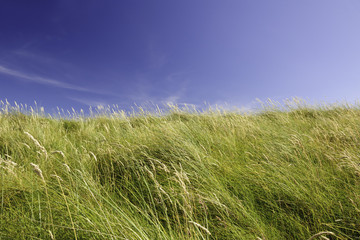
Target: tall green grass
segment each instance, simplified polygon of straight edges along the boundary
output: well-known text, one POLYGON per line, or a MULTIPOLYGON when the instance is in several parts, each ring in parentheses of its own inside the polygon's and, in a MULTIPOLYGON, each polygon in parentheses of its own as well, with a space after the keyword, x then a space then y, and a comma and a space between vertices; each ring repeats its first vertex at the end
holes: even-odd
POLYGON ((21 114, 20 107, 3 104, 0 116, 0 239, 247 239, 360 239, 360 108, 356 106, 313 106, 299 105, 285 109, 268 106, 258 113, 246 114, 214 110, 202 112, 190 111, 173 108, 166 112, 148 113, 142 110, 135 116, 128 116, 122 112, 95 115, 88 117, 75 113, 71 119, 46 116, 41 110, 21 114))

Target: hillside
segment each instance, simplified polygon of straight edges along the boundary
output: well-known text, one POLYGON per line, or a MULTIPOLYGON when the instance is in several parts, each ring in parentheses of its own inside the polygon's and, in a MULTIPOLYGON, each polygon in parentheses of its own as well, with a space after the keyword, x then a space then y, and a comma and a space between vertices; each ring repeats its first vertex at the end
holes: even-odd
POLYGON ((216 111, 197 113, 173 109, 162 116, 144 113, 137 116, 127 116, 123 114, 103 115, 90 118, 62 119, 46 117, 41 114, 26 114, 5 110, 0 115, 0 190, 1 194, 0 229, 0 239, 230 239, 268 239, 360 239, 360 108, 352 106, 303 107, 282 111, 273 108, 254 114, 244 114, 216 111))

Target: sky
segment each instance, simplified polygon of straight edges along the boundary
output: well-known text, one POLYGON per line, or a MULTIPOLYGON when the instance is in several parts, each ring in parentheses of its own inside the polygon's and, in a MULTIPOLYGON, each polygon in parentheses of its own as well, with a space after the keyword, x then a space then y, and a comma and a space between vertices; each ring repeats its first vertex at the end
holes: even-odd
POLYGON ((66 109, 83 109, 104 105, 118 105, 120 109, 127 109, 135 104, 191 104, 197 107, 204 105, 234 106, 241 109, 250 109, 258 99, 265 101, 269 98, 278 101, 294 97, 316 102, 358 101, 360 86, 360 0, 303 0, 299 1, 279 0, 165 0, 39 0, 35 1, 21 0, 2 0, 0 10, 0 99, 30 105, 35 102, 50 112, 58 107, 66 109))

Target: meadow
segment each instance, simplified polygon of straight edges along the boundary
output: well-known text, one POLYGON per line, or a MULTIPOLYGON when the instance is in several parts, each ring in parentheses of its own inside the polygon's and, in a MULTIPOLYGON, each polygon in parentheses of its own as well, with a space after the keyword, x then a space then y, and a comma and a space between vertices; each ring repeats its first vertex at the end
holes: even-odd
POLYGON ((41 109, 23 112, 18 105, 14 106, 4 103, 0 111, 0 239, 210 239, 255 239, 259 240, 286 239, 360 239, 360 106, 346 104, 313 106, 298 103, 284 107, 268 104, 261 110, 253 113, 241 113, 215 109, 200 111, 179 108, 174 106, 163 112, 148 112, 140 108, 136 114, 130 115, 120 111, 101 112, 88 116, 73 112, 67 117, 45 115, 41 109))

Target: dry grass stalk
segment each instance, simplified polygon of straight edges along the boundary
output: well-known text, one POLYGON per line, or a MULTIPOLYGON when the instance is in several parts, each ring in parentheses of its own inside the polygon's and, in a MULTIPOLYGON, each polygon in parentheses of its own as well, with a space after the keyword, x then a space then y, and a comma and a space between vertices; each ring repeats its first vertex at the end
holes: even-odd
POLYGON ((97 162, 97 158, 95 154, 94 153, 90 151, 89 153, 92 155, 96 162, 97 162))
POLYGON ((49 229, 48 231, 51 239, 55 239, 51 231, 49 229))
POLYGON ((308 240, 312 240, 316 238, 317 237, 324 235, 330 235, 337 236, 332 232, 320 232, 310 237, 308 240))
POLYGON ((9 172, 14 175, 16 175, 14 171, 15 166, 17 166, 17 163, 14 162, 10 160, 9 159, 5 160, 0 157, 0 164, 4 163, 5 165, 6 166, 1 166, 1 167, 9 172))

